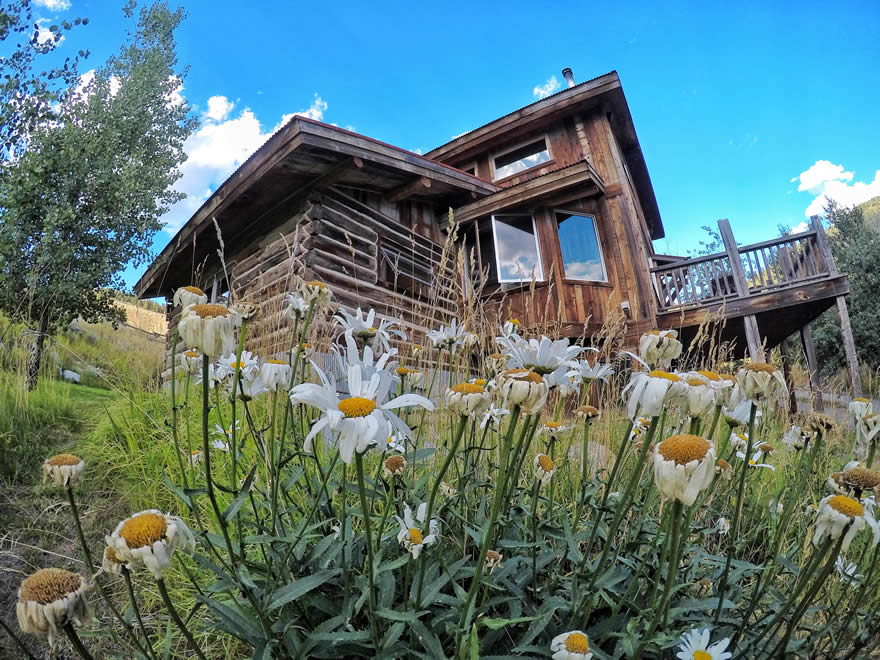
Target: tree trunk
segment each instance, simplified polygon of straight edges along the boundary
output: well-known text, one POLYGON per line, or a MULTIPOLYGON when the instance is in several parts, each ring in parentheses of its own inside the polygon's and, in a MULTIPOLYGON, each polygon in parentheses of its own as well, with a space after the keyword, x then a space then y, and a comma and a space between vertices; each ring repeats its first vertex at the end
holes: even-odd
POLYGON ((33 391, 37 386, 45 339, 48 329, 48 323, 49 321, 48 312, 44 311, 40 318, 39 326, 37 334, 34 340, 29 354, 26 377, 26 386, 29 391, 33 391))

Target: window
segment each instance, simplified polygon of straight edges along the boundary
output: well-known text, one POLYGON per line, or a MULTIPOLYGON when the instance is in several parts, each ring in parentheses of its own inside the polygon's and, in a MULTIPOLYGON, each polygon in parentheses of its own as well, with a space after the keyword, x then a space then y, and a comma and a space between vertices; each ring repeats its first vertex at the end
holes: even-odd
POLYGON ((400 278, 407 278, 419 283, 431 286, 435 283, 432 265, 423 259, 421 254, 417 254, 384 240, 380 247, 381 256, 390 269, 388 280, 396 280, 400 278))
POLYGON ((564 270, 564 276, 568 279, 592 281, 607 281, 607 277, 597 231, 595 217, 591 215, 585 215, 563 211, 556 211, 556 216, 564 270))
POLYGON ((509 282, 527 282, 533 280, 542 281, 544 278, 535 223, 532 215, 492 215, 492 221, 498 281, 502 283, 509 282))
POLYGON ((518 146, 493 158, 494 180, 502 179, 547 162, 551 159, 549 149, 546 138, 542 137, 536 140, 518 146))

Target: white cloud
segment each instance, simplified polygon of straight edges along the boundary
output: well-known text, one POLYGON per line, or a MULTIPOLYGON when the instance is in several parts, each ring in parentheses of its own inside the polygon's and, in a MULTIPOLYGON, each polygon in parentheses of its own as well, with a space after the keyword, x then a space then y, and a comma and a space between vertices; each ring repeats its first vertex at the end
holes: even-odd
POLYGON ((810 229, 810 225, 807 221, 803 221, 790 229, 787 233, 787 235, 798 234, 806 231, 810 229))
POLYGON ((203 114, 204 119, 209 121, 220 122, 226 119, 229 114, 234 107, 234 103, 230 101, 224 96, 217 95, 208 98, 208 109, 203 114))
MULTIPOLYGON (((36 21, 37 39, 38 43, 42 45, 48 42, 53 42, 55 38, 55 33, 43 24, 46 23, 50 23, 49 19, 41 18, 36 21)), ((55 44, 57 46, 61 44, 66 38, 62 35, 55 44)))
POLYGON ((844 165, 836 165, 826 160, 818 160, 815 164, 799 175, 790 179, 792 183, 799 182, 798 191, 807 192, 814 197, 812 201, 806 209, 804 215, 809 218, 814 215, 819 215, 823 213, 830 198, 844 206, 850 206, 858 204, 880 195, 880 170, 875 171, 873 180, 868 182, 854 181, 854 172, 845 170, 844 165))
POLYGON ((311 106, 306 110, 284 115, 281 120, 270 129, 265 129, 253 111, 247 107, 233 114, 235 104, 225 96, 217 95, 208 98, 207 109, 202 115, 202 126, 184 143, 184 150, 188 157, 181 167, 182 176, 175 185, 175 189, 185 194, 186 198, 174 205, 163 219, 166 231, 175 234, 230 174, 270 137, 294 116, 298 115, 320 120, 328 106, 316 93, 311 106))
POLYGON ((52 11, 63 11, 69 9, 71 4, 68 0, 34 0, 34 4, 38 6, 43 7, 52 11))
POLYGON ((534 87, 533 92, 534 97, 538 99, 546 98, 560 89, 560 84, 558 80, 555 76, 551 76, 544 84, 534 87))

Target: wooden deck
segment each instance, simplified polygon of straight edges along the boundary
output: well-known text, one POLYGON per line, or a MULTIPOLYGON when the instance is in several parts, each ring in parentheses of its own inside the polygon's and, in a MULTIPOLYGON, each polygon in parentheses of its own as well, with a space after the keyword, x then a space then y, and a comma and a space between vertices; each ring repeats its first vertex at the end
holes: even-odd
POLYGON ((837 271, 821 223, 814 221, 809 231, 738 247, 726 220, 719 224, 726 248, 726 252, 664 263, 651 269, 652 280, 658 299, 658 326, 663 329, 679 329, 687 340, 700 324, 713 320, 723 323, 722 338, 727 339, 739 338, 739 353, 757 341, 757 347, 771 348, 813 320, 835 303, 836 299, 849 293, 847 279, 837 271))

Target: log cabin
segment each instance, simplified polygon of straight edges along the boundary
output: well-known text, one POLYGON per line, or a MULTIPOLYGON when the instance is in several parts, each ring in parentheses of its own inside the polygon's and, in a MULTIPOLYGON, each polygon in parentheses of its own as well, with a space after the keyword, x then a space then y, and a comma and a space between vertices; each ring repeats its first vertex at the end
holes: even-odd
MULTIPOLYGON (((808 231, 745 246, 737 245, 729 221, 718 221, 725 251, 695 259, 656 254, 652 241, 664 237, 664 226, 618 73, 611 72, 576 85, 570 68, 563 71, 568 87, 459 136, 423 156, 335 126, 296 115, 275 133, 211 195, 154 261, 134 288, 140 298, 166 297, 171 335, 177 322, 170 301, 177 287, 195 284, 217 298, 231 288, 236 298, 259 303, 262 310, 277 308, 292 275, 325 281, 333 290, 335 301, 347 307, 374 307, 380 315, 402 319, 415 336, 457 314, 467 297, 479 297, 479 306, 499 319, 515 317, 527 325, 551 324, 557 334, 577 339, 598 331, 613 312, 624 319, 628 344, 649 329, 677 329, 685 344, 693 341, 702 323, 717 321, 720 337, 756 361, 791 334, 800 333, 812 373, 817 368, 808 324, 834 304, 840 313, 854 387, 860 390, 845 298, 849 291, 846 276, 837 271, 821 222, 815 220, 808 231)), ((283 351, 286 332, 277 322, 258 322, 255 331, 267 352, 283 351)))

